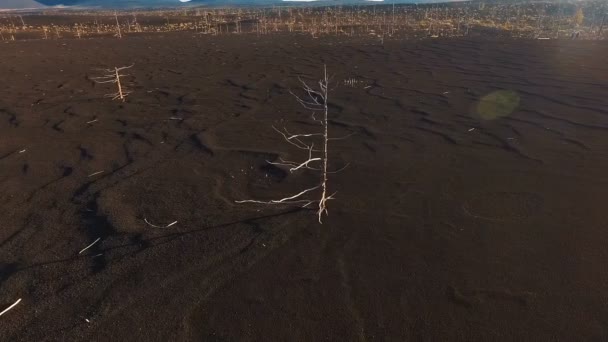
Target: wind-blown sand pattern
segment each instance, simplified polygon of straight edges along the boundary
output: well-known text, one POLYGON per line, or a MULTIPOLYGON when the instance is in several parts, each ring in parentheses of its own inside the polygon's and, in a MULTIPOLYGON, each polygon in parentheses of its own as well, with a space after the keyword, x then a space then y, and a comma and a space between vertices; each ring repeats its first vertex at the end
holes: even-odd
POLYGON ((583 41, 466 39, 383 42, 373 39, 276 35, 271 38, 247 36, 200 36, 185 32, 123 39, 43 40, 1 45, 0 62, 2 93, 0 109, 0 311, 22 298, 21 302, 1 317, 0 341, 116 340, 295 341, 427 340, 432 341, 605 340, 608 247, 608 137, 608 46, 602 41, 583 41), (265 161, 304 156, 305 152, 286 147, 271 125, 286 125, 294 131, 311 131, 308 112, 289 94, 299 86, 297 78, 318 81, 325 63, 334 81, 329 103, 330 129, 334 137, 354 134, 347 139, 332 141, 331 168, 349 167, 330 178, 329 186, 337 193, 321 226, 313 211, 299 208, 235 204, 235 200, 250 198, 281 198, 315 181, 314 173, 294 175, 265 161), (133 64, 123 82, 132 93, 122 103, 102 97, 115 89, 92 80, 103 69, 133 64))

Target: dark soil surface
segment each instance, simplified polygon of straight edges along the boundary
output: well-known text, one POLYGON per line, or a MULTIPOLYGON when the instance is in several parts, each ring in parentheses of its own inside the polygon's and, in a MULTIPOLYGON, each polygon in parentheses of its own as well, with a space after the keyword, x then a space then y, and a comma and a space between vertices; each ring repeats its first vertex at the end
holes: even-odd
POLYGON ((595 41, 453 40, 402 41, 324 38, 293 35, 204 36, 188 33, 106 39, 14 41, 0 44, 0 311, 22 298, 20 303, 1 317, 1 341, 325 341, 575 341, 608 340, 608 63, 608 43, 595 41), (321 128, 289 92, 300 93, 298 77, 313 83, 321 77, 324 63, 333 77, 329 102, 330 136, 349 138, 329 141, 330 169, 348 168, 329 176, 329 191, 337 192, 321 225, 312 209, 234 203, 244 199, 281 199, 318 183, 319 174, 311 170, 291 173, 266 161, 306 159, 308 153, 286 143, 272 126, 300 133, 316 133, 321 128), (130 65, 122 84, 130 93, 125 103, 104 98, 116 85, 95 83, 92 78, 104 75, 103 69, 130 65))

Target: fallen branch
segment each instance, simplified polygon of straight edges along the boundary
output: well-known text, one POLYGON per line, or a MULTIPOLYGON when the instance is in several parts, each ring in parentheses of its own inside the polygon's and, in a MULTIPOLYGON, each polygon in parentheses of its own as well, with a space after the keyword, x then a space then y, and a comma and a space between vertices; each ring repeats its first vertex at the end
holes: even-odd
POLYGON ((19 299, 14 303, 7 308, 1 312, 0 311, 0 316, 1 316, 10 310, 14 307, 21 302, 22 299, 21 298, 19 299))
POLYGON ((97 171, 99 172, 95 172, 87 176, 89 177, 89 178, 102 173, 105 171, 97 171))
POLYGON ((175 221, 167 225, 163 226, 155 225, 151 223, 146 219, 148 218, 144 218, 145 223, 146 223, 151 226, 155 228, 167 228, 172 226, 178 223, 178 221, 175 221))
POLYGON ((85 251, 90 248, 98 242, 101 238, 97 238, 95 241, 80 251, 78 254, 82 254, 85 251))

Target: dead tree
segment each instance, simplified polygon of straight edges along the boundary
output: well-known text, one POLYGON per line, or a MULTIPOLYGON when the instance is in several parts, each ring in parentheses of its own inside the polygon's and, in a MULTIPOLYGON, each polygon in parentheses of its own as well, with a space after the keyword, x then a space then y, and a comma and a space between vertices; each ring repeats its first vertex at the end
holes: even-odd
POLYGON ((117 13, 115 10, 116 29, 117 29, 116 37, 121 38, 122 38, 122 36, 120 26, 117 15, 117 13))
POLYGON ((130 92, 126 92, 121 82, 121 77, 129 76, 124 74, 119 74, 123 70, 128 69, 134 66, 134 64, 132 65, 118 68, 114 66, 114 69, 102 69, 108 73, 103 76, 93 78, 91 79, 97 83, 115 83, 117 86, 117 92, 104 95, 114 100, 119 99, 124 102, 126 97, 130 94, 130 92))
POLYGON ((273 126, 273 129, 279 133, 287 143, 307 152, 307 159, 302 162, 289 161, 281 158, 276 162, 266 161, 270 164, 287 168, 292 173, 305 169, 318 171, 320 175, 319 184, 303 190, 293 195, 277 200, 246 200, 236 201, 236 203, 253 203, 273 205, 300 205, 304 208, 308 208, 314 204, 318 205, 317 215, 320 224, 324 214, 328 215, 327 202, 334 199, 335 191, 329 196, 328 183, 328 174, 337 173, 345 168, 335 171, 328 171, 329 159, 329 141, 344 138, 330 138, 328 130, 328 91, 329 80, 327 75, 326 66, 324 66, 324 78, 318 82, 318 88, 314 89, 305 82, 299 78, 305 94, 304 98, 291 93, 304 108, 312 111, 312 120, 320 124, 323 129, 318 133, 291 134, 286 128, 280 130, 273 126), (315 148, 314 139, 321 140, 321 148, 315 148), (315 192, 321 192, 316 200, 308 197, 315 192), (315 117, 317 113, 322 113, 322 118, 315 117))

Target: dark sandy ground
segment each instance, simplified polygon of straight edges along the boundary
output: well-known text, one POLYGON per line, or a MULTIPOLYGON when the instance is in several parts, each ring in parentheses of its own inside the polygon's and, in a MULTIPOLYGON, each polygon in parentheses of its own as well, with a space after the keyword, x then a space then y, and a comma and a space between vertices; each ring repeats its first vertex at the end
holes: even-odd
POLYGON ((178 341, 364 341, 594 341, 608 340, 608 71, 606 42, 441 40, 386 42, 291 36, 201 36, 185 33, 112 39, 9 42, 0 46, 0 311, 22 297, 22 302, 0 318, 1 341, 178 341), (331 166, 351 165, 343 172, 330 176, 329 187, 338 193, 322 226, 312 210, 235 204, 234 200, 278 198, 315 183, 314 173, 292 174, 266 164, 265 160, 303 157, 302 151, 286 146, 270 126, 283 124, 292 130, 310 132, 309 115, 288 92, 298 86, 297 77, 319 79, 323 63, 335 77, 330 99, 330 132, 334 137, 354 133, 349 139, 331 141, 331 166), (102 98, 112 87, 91 82, 101 68, 134 64, 126 79, 132 92, 125 104, 102 98), (508 103, 492 106, 496 94, 505 94, 508 103), (168 228, 151 228, 143 219, 157 225, 179 222, 168 228), (79 251, 100 237, 100 241, 79 256, 79 251), (343 84, 348 78, 357 80, 354 86, 343 84))

